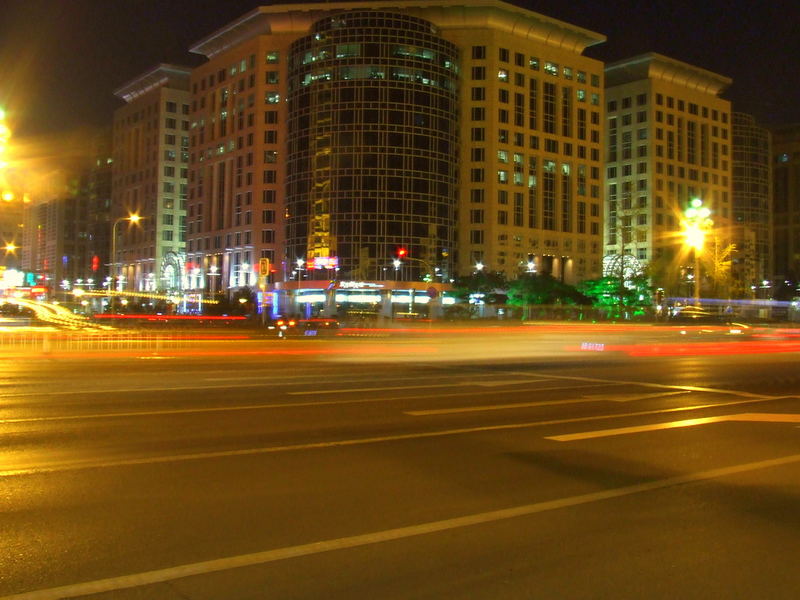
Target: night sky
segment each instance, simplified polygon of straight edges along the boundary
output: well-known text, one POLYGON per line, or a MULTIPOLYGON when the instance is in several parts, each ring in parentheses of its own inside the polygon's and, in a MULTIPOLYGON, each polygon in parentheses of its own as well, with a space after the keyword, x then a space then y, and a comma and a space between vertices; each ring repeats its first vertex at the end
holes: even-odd
MULTIPOLYGON (((41 137, 110 124, 113 111, 122 103, 113 96, 114 89, 162 61, 195 66, 203 60, 187 51, 192 44, 262 3, 255 0, 222 0, 214 3, 195 0, 3 0, 0 8, 0 105, 6 106, 17 137, 41 137)), ((538 0, 520 0, 516 3, 546 15, 607 35, 609 42, 586 51, 589 56, 610 62, 652 50, 733 78, 734 84, 724 96, 733 101, 735 110, 752 113, 764 124, 782 124, 800 121, 800 33, 800 3, 780 0, 744 2, 713 0, 663 2, 575 0, 557 3, 538 0)))

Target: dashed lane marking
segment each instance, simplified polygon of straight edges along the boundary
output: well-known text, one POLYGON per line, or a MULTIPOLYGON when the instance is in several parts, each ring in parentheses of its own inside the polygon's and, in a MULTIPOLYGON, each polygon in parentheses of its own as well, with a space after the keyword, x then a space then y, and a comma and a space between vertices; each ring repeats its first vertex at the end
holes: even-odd
POLYGON ((263 565, 279 561, 383 543, 512 519, 679 486, 766 469, 800 463, 800 453, 777 458, 722 467, 573 496, 423 523, 262 551, 191 563, 160 569, 6 596, 0 600, 58 600, 134 588, 250 566, 263 565))

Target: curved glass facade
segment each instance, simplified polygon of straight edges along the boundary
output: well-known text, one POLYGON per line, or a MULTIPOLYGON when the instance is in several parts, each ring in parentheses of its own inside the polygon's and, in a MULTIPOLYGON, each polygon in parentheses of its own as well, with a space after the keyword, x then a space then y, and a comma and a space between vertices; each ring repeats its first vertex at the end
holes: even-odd
MULTIPOLYGON (((312 27, 311 34, 294 42, 289 55, 287 201, 287 262, 291 265, 338 265, 340 277, 357 279, 418 278, 428 272, 441 279, 449 274, 454 256, 458 167, 458 47, 438 36, 433 24, 412 16, 366 10, 348 12, 321 20, 312 27), (405 248, 409 257, 398 274, 391 263, 399 248, 405 248)), ((307 269, 302 277, 332 278, 331 269, 307 269)))

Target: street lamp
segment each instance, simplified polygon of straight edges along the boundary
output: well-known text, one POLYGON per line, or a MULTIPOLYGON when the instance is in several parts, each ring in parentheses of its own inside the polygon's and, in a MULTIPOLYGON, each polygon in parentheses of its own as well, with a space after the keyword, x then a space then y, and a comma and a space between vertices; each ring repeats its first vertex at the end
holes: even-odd
MULTIPOLYGON (((108 289, 116 288, 117 284, 116 257, 116 229, 118 224, 124 221, 128 221, 130 223, 137 224, 143 217, 135 213, 129 215, 126 217, 121 217, 115 220, 112 225, 111 254, 111 282, 108 289)), ((113 313, 115 308, 115 295, 116 289, 114 289, 110 299, 110 312, 113 313)))
POLYGON ((694 257, 694 272, 693 276, 694 296, 695 306, 700 307, 700 262, 699 257, 704 245, 706 230, 713 225, 713 221, 709 218, 711 213, 710 209, 703 206, 703 201, 698 198, 693 198, 684 212, 683 231, 686 246, 690 247, 693 251, 694 257))

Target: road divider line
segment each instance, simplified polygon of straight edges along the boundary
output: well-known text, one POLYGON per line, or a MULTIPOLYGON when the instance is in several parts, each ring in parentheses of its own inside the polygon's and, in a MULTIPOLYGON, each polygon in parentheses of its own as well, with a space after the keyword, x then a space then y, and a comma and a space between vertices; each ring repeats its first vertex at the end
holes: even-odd
POLYGON ((492 523, 649 492, 761 470, 800 463, 800 453, 776 458, 722 467, 578 495, 445 519, 331 539, 186 564, 160 569, 28 592, 2 597, 0 600, 59 600, 140 587, 245 567, 263 565, 280 561, 361 547, 492 523))
POLYGON ((411 411, 404 411, 404 414, 412 416, 426 416, 467 413, 476 412, 502 410, 508 410, 522 408, 530 408, 573 404, 594 402, 593 400, 585 399, 568 399, 564 400, 529 402, 504 404, 440 409, 419 410, 411 411))
MULTIPOLYGON (((8 467, 0 472, 0 478, 92 469, 183 462, 221 458, 262 455, 284 452, 339 448, 373 444, 499 431, 518 430, 551 425, 599 421, 649 415, 675 413, 726 406, 726 403, 720 403, 616 414, 596 415, 563 419, 471 427, 351 439, 246 449, 134 458, 103 461, 94 460, 54 463, 23 467, 8 467)), ((742 401, 734 401, 729 404, 738 404, 742 401)))
MULTIPOLYGON (((452 393, 420 394, 372 398, 357 398, 341 400, 327 400, 274 403, 258 405, 243 405, 223 407, 215 407, 122 412, 51 416, 0 419, 0 425, 49 422, 123 418, 186 414, 233 411, 305 408, 340 405, 374 403, 448 397, 471 395, 484 395, 495 394, 494 390, 463 391, 452 393)), ((564 389, 574 389, 578 387, 594 387, 594 383, 586 386, 578 386, 537 388, 537 391, 564 389)))
POLYGON ((551 436, 544 438, 555 441, 565 442, 614 436, 662 430, 689 427, 722 422, 753 422, 776 423, 800 423, 800 414, 747 413, 717 416, 703 418, 682 420, 629 427, 617 428, 551 436))
MULTIPOLYGON (((682 390, 692 392, 707 392, 731 395, 746 398, 764 398, 765 394, 760 394, 735 390, 692 386, 663 384, 647 382, 620 380, 612 380, 600 378, 577 376, 570 376, 539 373, 542 377, 557 379, 593 382, 610 384, 639 386, 649 388, 663 389, 682 390)), ((506 372, 511 375, 525 375, 525 372, 513 371, 506 372)))
POLYGON ((288 395, 321 395, 341 393, 372 392, 375 391, 392 391, 409 389, 432 388, 461 387, 468 387, 472 386, 481 387, 496 387, 504 385, 517 385, 547 381, 547 379, 531 379, 521 380, 509 380, 501 382, 459 382, 435 384, 422 384, 402 386, 369 387, 361 388, 339 389, 311 390, 293 391, 287 392, 288 395))
MULTIPOLYGON (((513 409, 563 405, 597 402, 623 402, 689 393, 685 391, 677 391, 643 395, 632 398, 618 399, 608 395, 598 396, 585 396, 579 399, 573 399, 546 401, 502 404, 422 410, 404 411, 404 414, 412 416, 425 416, 451 414, 513 409)), ((601 384, 591 384, 584 386, 572 386, 565 388, 554 388, 557 389, 573 389, 581 387, 594 387, 601 384)))
MULTIPOLYGON (((264 376, 264 382, 252 381, 239 383, 211 384, 207 383, 199 384, 150 387, 140 387, 105 389, 89 390, 59 390, 44 392, 20 392, 3 394, 3 398, 28 397, 34 395, 43 397, 52 396, 104 394, 164 391, 182 391, 258 387, 267 383, 271 386, 282 385, 291 385, 291 383, 282 383, 264 376)), ((413 389, 431 387, 451 387, 471 385, 481 386, 481 383, 471 383, 457 382, 459 383, 437 384, 375 388, 297 391, 299 392, 286 392, 290 395, 317 394, 328 394, 340 392, 391 390, 402 389, 413 389)), ((537 379, 531 378, 529 382, 538 382, 549 381, 545 378, 537 379)))

